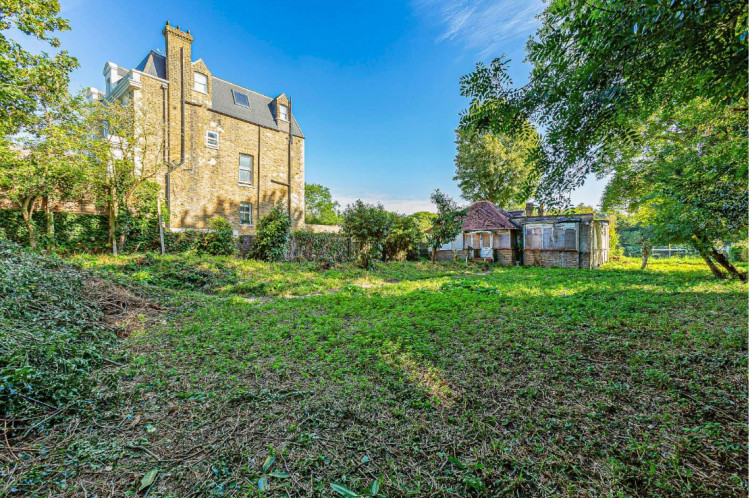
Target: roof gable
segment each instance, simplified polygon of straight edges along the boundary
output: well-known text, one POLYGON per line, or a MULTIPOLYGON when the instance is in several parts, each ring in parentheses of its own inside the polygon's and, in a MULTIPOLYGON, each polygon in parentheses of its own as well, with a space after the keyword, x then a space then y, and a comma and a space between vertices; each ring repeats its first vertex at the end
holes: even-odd
POLYGON ((466 217, 464 218, 463 229, 465 231, 487 230, 506 229, 519 229, 519 227, 510 220, 510 215, 506 212, 488 201, 480 201, 473 204, 468 208, 466 217))

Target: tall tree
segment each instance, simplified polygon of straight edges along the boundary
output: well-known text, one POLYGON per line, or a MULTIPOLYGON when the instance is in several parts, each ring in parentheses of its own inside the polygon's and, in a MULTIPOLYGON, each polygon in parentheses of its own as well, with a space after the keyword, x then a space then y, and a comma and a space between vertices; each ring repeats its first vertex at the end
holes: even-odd
POLYGON ((514 136, 477 132, 470 129, 456 131, 457 153, 455 159, 456 172, 454 178, 462 192, 463 198, 471 202, 487 200, 505 209, 522 202, 533 196, 539 179, 538 168, 541 163, 541 152, 538 133, 529 125, 524 132, 514 136))
POLYGON ((4 160, 0 164, 0 191, 19 207, 28 233, 30 247, 36 247, 38 236, 33 214, 43 205, 47 211, 47 226, 51 245, 54 234, 52 207, 56 202, 80 198, 86 183, 85 170, 81 163, 87 159, 81 152, 81 144, 86 141, 86 134, 81 119, 81 108, 83 101, 79 98, 62 98, 52 103, 45 103, 39 113, 41 118, 23 134, 13 137, 4 160))
POLYGON ((57 48, 61 45, 54 33, 70 29, 68 21, 59 16, 60 7, 58 0, 1 0, 0 5, 0 134, 13 134, 40 119, 38 111, 42 102, 52 102, 66 95, 69 81, 69 73, 78 66, 78 62, 65 51, 61 51, 53 56, 45 52, 36 54, 24 49, 20 43, 8 37, 14 30, 37 39, 53 48, 57 48))
POLYGON ((437 213, 432 226, 428 234, 428 242, 432 250, 432 262, 436 262, 437 249, 444 244, 454 239, 462 230, 463 219, 466 214, 466 210, 461 208, 451 197, 437 189, 431 195, 431 201, 436 207, 437 213))
POLYGON ((530 120, 545 131, 545 144, 548 154, 542 186, 537 196, 545 197, 549 204, 566 202, 564 193, 580 186, 590 172, 597 172, 624 151, 634 146, 633 129, 658 110, 673 111, 700 97, 742 113, 748 112, 745 98, 748 93, 748 12, 746 0, 729 0, 718 2, 676 0, 645 2, 626 0, 552 0, 540 16, 541 26, 527 44, 526 53, 532 68, 528 84, 515 89, 508 75, 508 59, 498 58, 488 66, 478 64, 475 71, 461 79, 462 94, 472 99, 469 110, 462 119, 462 126, 486 131, 516 133, 530 120))
POLYGON ((330 189, 319 184, 305 184, 305 222, 309 224, 336 225, 340 223, 341 219, 338 213, 339 203, 333 200, 330 189))
POLYGON ((651 236, 656 243, 682 243, 694 246, 718 278, 722 273, 713 265, 712 259, 734 276, 745 279, 745 275, 738 271, 716 247, 720 244, 733 243, 746 237, 748 228, 748 124, 745 116, 725 106, 717 105, 706 99, 696 99, 679 111, 664 111, 656 113, 635 131, 636 139, 642 146, 628 155, 622 155, 610 165, 612 176, 603 195, 604 207, 627 209, 632 212, 639 212, 651 228, 651 236))
POLYGON ((148 119, 143 108, 133 105, 132 100, 124 101, 111 101, 104 100, 91 102, 85 118, 90 140, 88 141, 89 175, 93 192, 99 203, 105 206, 109 222, 109 239, 113 254, 117 254, 124 244, 124 234, 118 230, 118 221, 121 215, 121 206, 130 214, 135 216, 139 192, 148 192, 159 174, 164 172, 166 168, 164 160, 164 143, 161 137, 160 123, 148 119))

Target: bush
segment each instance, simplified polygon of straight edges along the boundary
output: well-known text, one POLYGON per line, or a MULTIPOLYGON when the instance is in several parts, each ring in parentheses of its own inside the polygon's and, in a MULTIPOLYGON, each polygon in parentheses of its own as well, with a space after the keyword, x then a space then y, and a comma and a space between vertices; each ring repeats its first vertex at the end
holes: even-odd
POLYGON ((381 257, 383 245, 393 222, 391 215, 380 205, 365 204, 360 199, 353 204, 348 206, 343 214, 343 225, 344 233, 358 243, 360 248, 359 257, 359 263, 362 268, 372 269, 374 265, 373 261, 381 257))
POLYGON ((85 274, 54 257, 40 255, 27 250, 12 242, 0 239, 0 412, 6 420, 26 419, 64 406, 79 407, 90 406, 95 401, 97 380, 92 374, 112 355, 117 343, 116 334, 103 323, 103 313, 86 292, 85 274))
POLYGON ((729 254, 730 259, 735 262, 748 262, 748 241, 743 241, 737 243, 730 247, 729 254))
POLYGON ((407 259, 417 259, 417 245, 424 238, 423 233, 420 229, 417 219, 411 216, 401 215, 394 213, 390 213, 393 222, 383 246, 383 257, 385 261, 403 261, 407 259))
POLYGON ((252 257, 258 259, 266 261, 280 261, 284 259, 286 255, 288 241, 290 236, 291 220, 281 203, 277 203, 258 223, 251 253, 252 257))
POLYGON ((204 233, 198 230, 190 229, 177 232, 167 231, 164 232, 165 242, 165 250, 169 253, 181 253, 193 250, 197 250, 203 239, 204 233))
MULTIPOLYGON (((54 212, 54 225, 55 231, 53 245, 58 252, 65 253, 76 252, 84 250, 88 252, 103 252, 107 251, 108 225, 107 216, 95 214, 83 214, 60 212, 54 212)), ((28 233, 20 211, 7 209, 0 209, 0 228, 3 228, 8 239, 24 246, 28 244, 28 233)), ((33 220, 38 232, 41 246, 45 247, 47 243, 46 236, 47 224, 46 213, 38 211, 34 213, 33 220)))
POLYGON ((208 254, 218 256, 227 256, 235 254, 237 247, 237 243, 232 226, 224 218, 218 217, 209 221, 209 232, 205 233, 198 243, 197 249, 200 254, 208 254))
POLYGON ((310 230, 299 230, 292 233, 289 243, 289 259, 292 261, 316 261, 330 263, 339 263, 349 261, 352 253, 351 240, 347 237, 333 233, 315 233, 310 230))

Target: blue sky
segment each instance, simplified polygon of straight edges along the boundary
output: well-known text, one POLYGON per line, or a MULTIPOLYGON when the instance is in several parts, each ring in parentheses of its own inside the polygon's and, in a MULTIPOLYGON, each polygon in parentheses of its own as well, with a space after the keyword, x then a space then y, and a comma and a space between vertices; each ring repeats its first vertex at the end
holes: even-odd
MULTIPOLYGON (((215 75, 271 96, 284 92, 293 99, 295 114, 306 136, 306 182, 326 185, 343 205, 358 198, 381 202, 389 209, 407 213, 430 208, 429 193, 437 187, 457 197, 461 195, 453 179, 454 133, 460 111, 468 104, 459 94, 459 77, 471 71, 477 61, 488 61, 504 53, 512 59, 514 82, 524 83, 528 69, 523 63, 523 44, 536 27, 535 15, 543 8, 540 1, 414 0, 410 2, 381 1, 313 2, 202 1, 132 0, 127 2, 79 0, 62 0, 62 14, 70 20, 72 30, 61 35, 62 46, 78 58, 81 66, 71 77, 71 89, 92 86, 103 88, 102 68, 108 60, 131 69, 152 49, 164 49, 161 31, 166 20, 193 33, 193 59, 202 58, 215 75)), ((591 180, 573 195, 572 202, 598 203, 602 183, 591 180)))

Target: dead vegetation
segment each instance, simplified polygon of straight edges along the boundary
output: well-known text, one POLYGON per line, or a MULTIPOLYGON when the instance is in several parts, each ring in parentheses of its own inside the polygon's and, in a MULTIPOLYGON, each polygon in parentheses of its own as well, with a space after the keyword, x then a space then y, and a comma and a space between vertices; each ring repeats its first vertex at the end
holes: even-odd
MULTIPOLYGON (((106 324, 114 329, 119 337, 127 337, 132 333, 155 321, 163 310, 162 306, 153 301, 153 296, 150 300, 142 295, 136 294, 133 288, 120 285, 99 277, 89 276, 84 280, 83 294, 86 299, 91 301, 103 314, 103 319, 106 324)), ((140 294, 144 294, 142 288, 140 294)))

